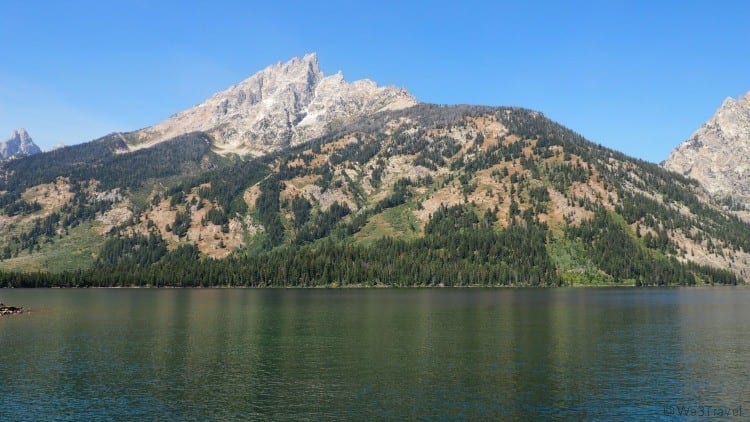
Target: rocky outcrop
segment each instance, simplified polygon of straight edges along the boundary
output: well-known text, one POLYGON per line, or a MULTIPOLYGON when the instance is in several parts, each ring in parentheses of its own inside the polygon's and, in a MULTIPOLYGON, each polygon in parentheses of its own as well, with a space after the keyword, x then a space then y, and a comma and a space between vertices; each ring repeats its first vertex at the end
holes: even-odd
POLYGON ((218 152, 259 155, 303 142, 323 134, 332 128, 363 116, 381 111, 405 108, 417 104, 416 100, 406 90, 394 87, 380 87, 370 80, 361 80, 350 83, 346 82, 341 73, 326 77, 321 71, 315 53, 270 66, 238 84, 214 95, 203 103, 174 115, 165 121, 135 133, 130 144, 131 149, 143 148, 179 135, 195 131, 202 131, 213 135, 218 152))
POLYGON ((719 198, 738 197, 747 202, 750 197, 750 92, 737 99, 727 98, 717 112, 686 141, 674 149, 664 164, 666 168, 683 174, 698 180, 708 192, 719 198))
POLYGON ((36 154, 41 152, 41 150, 33 141, 28 132, 24 129, 20 129, 14 131, 10 138, 0 144, 0 159, 8 159, 21 157, 36 154))
POLYGON ((0 316, 13 315, 15 315, 23 313, 23 308, 19 307, 7 306, 1 303, 0 304, 0 316))

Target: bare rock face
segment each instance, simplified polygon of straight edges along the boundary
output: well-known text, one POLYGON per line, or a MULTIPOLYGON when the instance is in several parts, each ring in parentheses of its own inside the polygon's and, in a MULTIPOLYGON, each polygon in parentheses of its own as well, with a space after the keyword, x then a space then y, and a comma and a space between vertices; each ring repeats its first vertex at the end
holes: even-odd
POLYGON ((417 104, 416 100, 406 90, 394 87, 378 87, 373 81, 363 80, 347 83, 341 73, 326 77, 321 71, 315 53, 303 57, 270 66, 236 85, 214 95, 203 103, 174 115, 165 121, 135 133, 132 149, 147 147, 185 133, 203 131, 212 135, 220 152, 259 155, 300 143, 325 133, 328 129, 378 111, 404 108, 417 104))
POLYGON ((0 144, 0 159, 8 159, 21 157, 36 154, 41 152, 41 150, 33 141, 28 132, 24 129, 18 129, 20 130, 15 130, 10 138, 0 144))
POLYGON ((704 124, 686 141, 673 150, 669 157, 664 163, 664 168, 681 173, 698 180, 708 192, 719 198, 738 197, 747 202, 750 197, 750 91, 739 99, 727 98, 711 119, 704 124))

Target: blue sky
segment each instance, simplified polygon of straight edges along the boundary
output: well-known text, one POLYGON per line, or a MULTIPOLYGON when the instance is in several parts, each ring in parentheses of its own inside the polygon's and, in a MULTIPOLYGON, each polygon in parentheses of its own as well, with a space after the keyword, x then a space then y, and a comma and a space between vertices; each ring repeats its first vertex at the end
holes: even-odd
POLYGON ((405 87, 421 101, 445 104, 517 105, 538 110, 596 142, 657 163, 707 119, 727 96, 736 97, 750 90, 750 1, 616 1, 406 2, 278 2, 224 1, 182 2, 154 1, 113 2, 2 0, 0 8, 0 140, 17 127, 26 127, 40 146, 81 143, 113 131, 128 131, 151 125, 247 77, 270 64, 316 51, 325 74, 342 70, 347 80, 364 78, 405 87))

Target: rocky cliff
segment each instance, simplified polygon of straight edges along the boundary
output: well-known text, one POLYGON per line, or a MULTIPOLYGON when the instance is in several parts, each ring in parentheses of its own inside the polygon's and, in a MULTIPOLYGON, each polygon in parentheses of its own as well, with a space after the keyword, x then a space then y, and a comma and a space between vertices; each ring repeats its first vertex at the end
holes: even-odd
POLYGON ((20 129, 14 131, 10 138, 0 144, 0 159, 6 160, 4 159, 16 158, 36 154, 41 152, 41 150, 33 141, 28 132, 24 129, 20 129))
POLYGON ((679 145, 670 155, 664 164, 666 168, 696 179, 712 194, 720 199, 733 198, 747 202, 750 197, 750 92, 738 99, 727 98, 713 116, 697 130, 693 134, 687 141, 679 145))
POLYGON ((189 132, 200 131, 211 134, 216 142, 215 146, 220 153, 231 153, 260 155, 302 142, 321 135, 330 129, 380 111, 402 109, 418 103, 406 90, 394 87, 381 87, 369 80, 361 80, 350 83, 346 82, 340 72, 327 77, 321 72, 316 54, 310 54, 303 57, 270 66, 236 85, 216 94, 201 104, 172 116, 165 121, 137 132, 132 136, 131 149, 138 149, 152 145, 189 132))

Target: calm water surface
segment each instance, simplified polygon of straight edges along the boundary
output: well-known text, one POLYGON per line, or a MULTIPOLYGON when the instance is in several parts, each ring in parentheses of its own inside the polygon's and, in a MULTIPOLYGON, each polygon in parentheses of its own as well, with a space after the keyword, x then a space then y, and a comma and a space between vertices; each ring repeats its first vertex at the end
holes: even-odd
POLYGON ((665 417, 677 406, 740 408, 744 417, 750 416, 750 288, 699 288, 691 289, 555 289, 333 290, 0 290, 0 302, 33 309, 30 314, 0 318, 0 420, 32 419, 250 419, 518 419, 539 418, 600 419, 656 419, 665 417))

